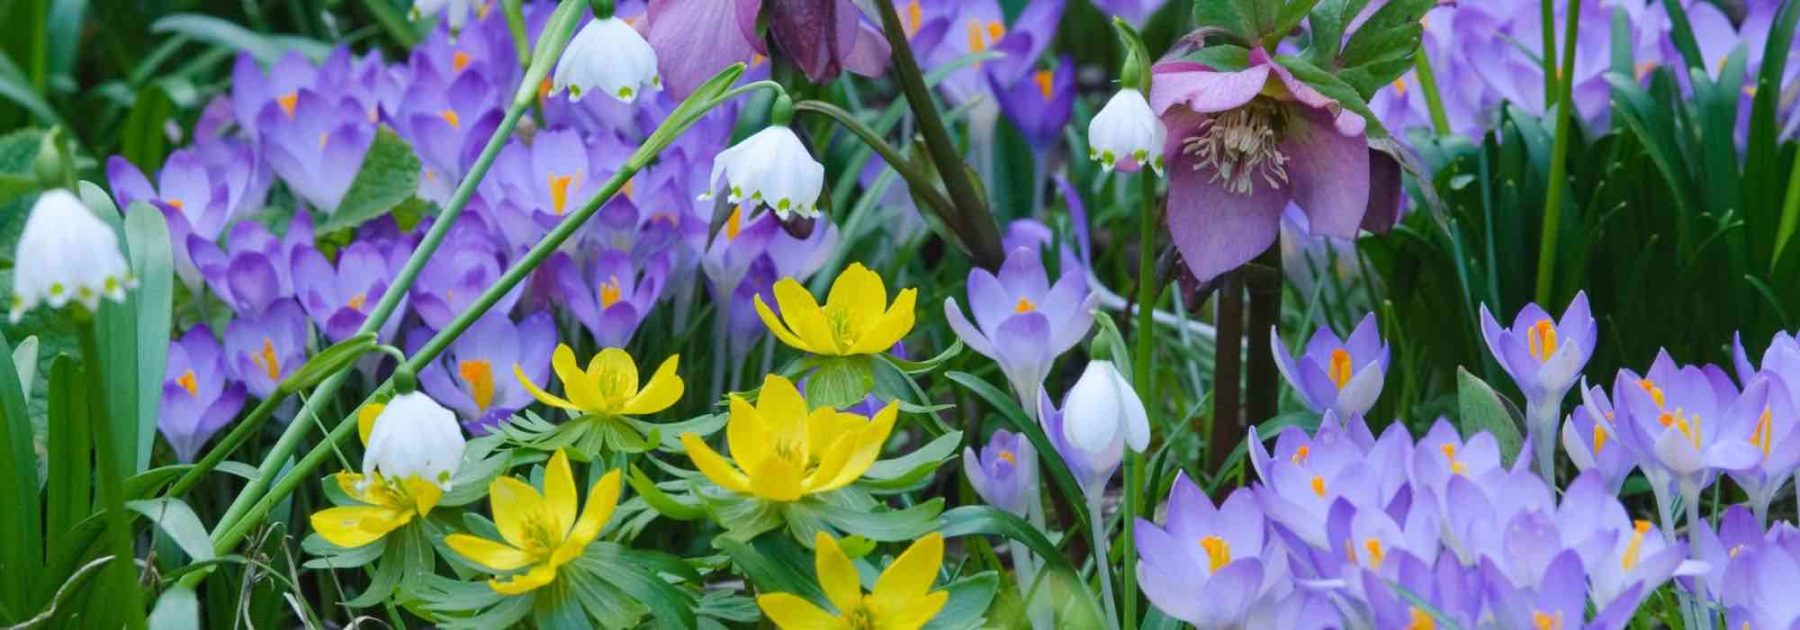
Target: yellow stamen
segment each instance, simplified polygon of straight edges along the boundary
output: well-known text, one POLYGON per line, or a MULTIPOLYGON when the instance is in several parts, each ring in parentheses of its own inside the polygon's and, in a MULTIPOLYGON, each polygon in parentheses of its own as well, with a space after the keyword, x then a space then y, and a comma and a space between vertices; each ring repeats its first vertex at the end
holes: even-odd
POLYGON ((1044 100, 1049 101, 1052 97, 1053 90, 1054 72, 1050 70, 1039 70, 1034 73, 1032 78, 1037 85, 1044 100))
POLYGON ((621 292, 620 279, 615 275, 610 277, 607 281, 601 283, 599 287, 600 301, 602 309, 609 308, 621 300, 621 292))
POLYGON ((922 6, 920 0, 913 0, 905 6, 906 15, 905 32, 909 38, 918 32, 922 26, 923 16, 922 6))
POLYGON ((1651 526, 1647 520, 1635 520, 1634 525, 1634 531, 1621 557, 1621 566, 1624 571, 1631 571, 1638 563, 1643 541, 1651 526))
POLYGON ((273 381, 279 380, 281 375, 281 365, 271 339, 265 337, 260 354, 252 355, 252 362, 265 371, 269 379, 273 381))
POLYGON ((1532 626, 1533 630, 1561 630, 1564 626, 1564 616, 1560 611, 1554 614, 1550 614, 1540 611, 1534 611, 1532 617, 1532 626))
POLYGON ((1440 449, 1446 458, 1453 474, 1466 474, 1466 466, 1456 458, 1456 452, 1457 448, 1455 444, 1446 443, 1440 446, 1440 449))
POLYGON ((1406 95, 1407 87, 1403 77, 1401 78, 1396 78, 1391 85, 1395 92, 1396 96, 1403 97, 1406 95))
POLYGON ((1033 312, 1036 308, 1036 305, 1029 299, 1021 297, 1018 301, 1015 306, 1014 312, 1020 314, 1033 312))
POLYGON ((468 52, 460 51, 453 52, 452 63, 452 68, 454 72, 459 72, 466 68, 471 63, 471 57, 468 52))
POLYGON ((1378 538, 1371 537, 1366 539, 1364 544, 1369 560, 1369 568, 1373 570, 1379 570, 1385 558, 1385 550, 1378 538))
POLYGON ((484 412, 491 406, 495 393, 495 384, 491 363, 486 360, 465 360, 458 363, 458 375, 468 384, 471 397, 479 409, 484 412))
POLYGON ((998 455, 999 458, 1011 464, 1017 464, 1016 458, 1013 452, 1009 450, 1001 450, 998 455))
POLYGON ((734 240, 740 235, 742 228, 742 214, 741 205, 735 207, 726 219, 723 229, 728 241, 734 240))
POLYGON ((620 191, 627 199, 631 199, 633 197, 635 189, 635 177, 626 181, 621 188, 620 191))
POLYGON ((182 374, 176 381, 182 388, 186 390, 191 397, 197 397, 198 393, 197 379, 194 371, 190 369, 182 374))
POLYGON ((358 312, 362 312, 367 302, 367 294, 358 292, 347 300, 347 306, 353 310, 358 312))
POLYGON ((1602 425, 1598 424, 1594 425, 1593 442, 1593 451, 1596 456, 1600 454, 1607 440, 1607 433, 1602 425))
POLYGON ((1761 450, 1765 461, 1769 457, 1772 446, 1772 415, 1769 407, 1765 407, 1749 441, 1761 450))
POLYGON ((1665 398, 1662 390, 1652 380, 1644 378, 1639 380, 1639 386, 1647 393, 1651 396, 1656 405, 1660 408, 1665 404, 1665 398))
POLYGON ((1228 564, 1231 560, 1231 555, 1229 543, 1220 537, 1213 535, 1209 535, 1202 538, 1200 542, 1208 557, 1209 573, 1215 573, 1228 564))
POLYGON ((439 116, 449 124, 453 128, 460 128, 460 118, 457 112, 451 109, 446 109, 440 112, 439 116))
POLYGON ((176 199, 168 199, 165 203, 171 207, 179 211, 184 209, 184 205, 183 201, 176 199))
POLYGON ((1435 620, 1426 611, 1419 607, 1412 607, 1409 612, 1409 621, 1404 630, 1436 630, 1437 626, 1435 620))
POLYGON ((1001 38, 1005 33, 1005 25, 1001 22, 997 20, 992 20, 987 23, 986 28, 988 37, 990 42, 995 42, 1001 38))
POLYGON ((1314 493, 1321 498, 1326 495, 1326 486, 1324 478, 1316 474, 1311 481, 1311 487, 1314 493))
POLYGON ((1310 454, 1310 447, 1307 445, 1299 445, 1290 460, 1295 464, 1304 466, 1306 463, 1310 454))
POLYGON ((1338 390, 1342 390, 1352 378, 1353 370, 1351 354, 1346 349, 1339 348, 1332 351, 1327 376, 1338 390))
POLYGON ((548 176, 548 182, 551 198, 553 212, 559 216, 564 215, 567 205, 569 189, 575 180, 573 175, 553 175, 548 176))
POLYGON ((985 51, 987 47, 987 43, 982 36, 981 23, 976 20, 970 20, 967 24, 967 45, 971 53, 980 53, 985 51))
POLYGON ((1557 349, 1558 344, 1556 328, 1550 319, 1542 319, 1535 323, 1528 331, 1528 340, 1529 350, 1532 356, 1542 362, 1548 361, 1557 349))
POLYGON ((297 92, 290 92, 276 98, 278 104, 285 114, 290 118, 294 116, 297 105, 298 97, 297 92))

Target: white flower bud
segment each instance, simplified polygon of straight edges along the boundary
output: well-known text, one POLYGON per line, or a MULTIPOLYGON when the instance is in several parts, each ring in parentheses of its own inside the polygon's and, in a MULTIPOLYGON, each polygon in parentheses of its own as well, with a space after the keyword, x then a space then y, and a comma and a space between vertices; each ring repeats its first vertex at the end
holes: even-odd
POLYGON ((44 192, 35 203, 25 224, 16 249, 10 319, 15 322, 42 302, 59 309, 73 300, 90 309, 97 309, 101 296, 122 303, 128 290, 136 284, 113 229, 93 213, 78 197, 66 190, 57 189, 44 192))
MULTIPOLYGON (((728 191, 728 201, 733 203, 748 202, 766 204, 785 220, 793 212, 805 217, 818 216, 816 204, 823 186, 824 167, 816 161, 795 133, 785 125, 772 125, 717 155, 708 182, 709 187, 717 187, 722 175, 728 191)), ((700 196, 704 201, 713 197, 712 191, 700 196)))
POLYGON ((1068 393, 1064 410, 1063 433, 1068 444, 1088 454, 1114 456, 1122 455, 1123 447, 1128 446, 1133 450, 1141 452, 1148 446, 1149 430, 1145 408, 1136 393, 1110 361, 1096 360, 1089 363, 1083 374, 1068 393))
POLYGON ((1147 165, 1160 175, 1164 165, 1164 148, 1167 132, 1161 120, 1152 109, 1141 92, 1128 88, 1117 92, 1090 122, 1088 138, 1090 159, 1101 161, 1104 169, 1134 172, 1147 165))
POLYGON ((552 93, 559 93, 565 89, 569 91, 571 101, 579 101, 588 93, 597 89, 625 103, 632 103, 644 91, 661 89, 656 53, 643 36, 622 20, 615 17, 593 20, 582 27, 569 44, 558 61, 552 77, 552 93))
POLYGON ((465 440, 455 414, 423 393, 415 392, 400 395, 389 401, 374 420, 363 461, 363 475, 379 474, 384 479, 399 480, 414 476, 447 489, 462 460, 465 440))

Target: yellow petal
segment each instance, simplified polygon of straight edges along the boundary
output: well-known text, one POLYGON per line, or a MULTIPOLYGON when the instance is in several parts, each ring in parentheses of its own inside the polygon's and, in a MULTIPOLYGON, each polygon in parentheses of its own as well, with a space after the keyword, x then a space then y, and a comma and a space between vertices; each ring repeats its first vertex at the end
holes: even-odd
POLYGON ((390 532, 403 526, 411 520, 411 513, 378 506, 342 506, 327 509, 313 514, 310 519, 313 530, 331 544, 344 548, 356 548, 375 542, 390 532))
POLYGON ((490 588, 502 595, 519 595, 541 587, 548 584, 555 579, 557 567, 553 565, 546 563, 534 566, 529 572, 507 578, 498 578, 489 580, 490 588))
POLYGON ((726 440, 732 457, 740 461, 758 461, 770 454, 769 436, 762 415, 751 404, 735 393, 729 396, 729 414, 726 427, 726 440))
POLYGON ((579 368, 571 348, 565 344, 560 344, 552 356, 552 366, 561 383, 570 403, 584 411, 603 411, 604 405, 596 382, 588 378, 586 373, 579 368))
POLYGON ((808 444, 807 434, 808 404, 790 380, 777 375, 771 374, 766 377, 763 386, 758 395, 757 412, 772 447, 784 446, 801 449, 797 461, 806 462, 811 455, 807 450, 808 444))
POLYGON ((883 352, 889 349, 907 335, 915 325, 917 289, 913 288, 901 290, 893 304, 882 317, 879 324, 865 330, 864 334, 858 339, 850 354, 869 354, 883 352))
POLYGON ((788 593, 775 593, 758 596, 757 603, 765 615, 781 630, 827 630, 840 627, 840 620, 804 599, 788 593))
POLYGON ((879 577, 870 596, 885 601, 914 599, 924 596, 930 589, 937 576, 941 565, 944 547, 943 535, 934 532, 919 539, 889 565, 879 577))
POLYGON ((620 348, 604 348, 591 359, 586 370, 586 381, 594 384, 599 398, 608 411, 618 411, 623 407, 624 403, 638 393, 638 370, 632 357, 620 348))
POLYGON ((537 400, 551 406, 568 410, 579 411, 579 408, 567 400, 551 394, 539 387, 527 377, 520 364, 515 363, 513 367, 516 378, 526 390, 537 400))
POLYGON ((531 519, 545 511, 545 501, 538 491, 524 481, 511 477, 499 477, 490 484, 489 497, 497 530, 507 542, 518 547, 525 547, 530 537, 528 525, 531 519))
POLYGON ((411 502, 407 505, 393 507, 403 507, 415 511, 418 516, 427 516, 441 499, 444 490, 435 483, 420 478, 416 476, 410 476, 401 481, 401 485, 411 502))
POLYGON ((377 484, 369 484, 366 489, 362 483, 364 476, 360 474, 348 471, 342 471, 333 475, 333 479, 341 491, 352 498, 361 502, 369 504, 382 504, 367 498, 369 494, 368 490, 375 488, 377 484))
POLYGON ((620 412, 626 415, 642 415, 656 413, 668 408, 680 400, 685 390, 683 381, 677 374, 679 355, 669 357, 663 362, 642 390, 624 404, 624 409, 620 412))
POLYGON ((607 473, 589 490, 587 500, 580 517, 564 542, 556 551, 553 561, 559 564, 571 560, 580 555, 593 540, 598 537, 613 513, 621 494, 621 472, 615 469, 607 473))
POLYGON ((812 352, 811 348, 782 322, 773 312, 759 294, 752 297, 759 317, 770 331, 783 343, 798 350, 812 352))
POLYGON ((771 456, 751 464, 750 481, 752 492, 757 496, 767 500, 779 502, 790 502, 799 499, 802 493, 801 482, 802 471, 800 466, 783 458, 771 456))
POLYGON ((820 586, 833 606, 841 612, 853 610, 860 604, 862 593, 859 577, 853 564, 835 540, 825 532, 821 531, 815 534, 815 567, 820 586))
POLYGON ((868 419, 856 414, 841 412, 829 407, 821 407, 812 411, 807 420, 807 437, 813 448, 813 452, 820 453, 822 458, 829 458, 831 454, 826 451, 827 446, 835 443, 844 436, 854 433, 868 424, 868 419))
POLYGON ((882 278, 859 263, 853 263, 834 280, 827 297, 827 306, 845 311, 858 326, 871 326, 882 317, 887 305, 887 298, 882 278))
POLYGON ((696 433, 689 432, 683 434, 680 438, 686 453, 697 470, 718 486, 740 494, 749 494, 751 491, 749 479, 704 442, 696 433))
POLYGON ((842 449, 852 451, 834 476, 828 477, 822 474, 824 465, 809 480, 808 492, 824 492, 846 486, 860 478, 878 458, 881 450, 891 432, 897 416, 898 404, 895 400, 887 405, 870 420, 869 424, 852 436, 846 438, 842 449))
POLYGON ((842 353, 824 312, 810 292, 792 278, 784 278, 774 285, 773 290, 783 320, 806 345, 802 349, 817 354, 835 355, 842 353))
POLYGON ((491 571, 500 572, 512 571, 530 564, 531 560, 527 553, 506 544, 470 535, 457 533, 446 536, 444 543, 457 553, 470 561, 491 571))
POLYGON ((366 446, 376 420, 385 407, 383 403, 370 403, 362 407, 357 413, 359 437, 362 443, 366 446))
POLYGON ((946 605, 949 593, 940 590, 922 596, 900 600, 893 600, 870 597, 869 605, 877 611, 882 628, 894 630, 917 630, 933 619, 946 605))
POLYGON ((578 508, 575 483, 567 456, 562 449, 558 449, 552 456, 547 466, 544 481, 544 490, 545 504, 552 519, 551 530, 559 535, 565 535, 575 523, 578 508))

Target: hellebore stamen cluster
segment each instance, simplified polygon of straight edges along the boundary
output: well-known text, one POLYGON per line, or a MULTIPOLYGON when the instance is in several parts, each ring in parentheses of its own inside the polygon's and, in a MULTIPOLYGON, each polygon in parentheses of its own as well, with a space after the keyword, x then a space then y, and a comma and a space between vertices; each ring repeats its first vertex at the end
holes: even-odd
POLYGON ((1253 193, 1259 178, 1272 188, 1280 188, 1288 183, 1287 163, 1290 159, 1280 149, 1286 126, 1280 106, 1259 98, 1240 108, 1211 116, 1199 124, 1194 135, 1183 141, 1183 151, 1196 158, 1194 170, 1213 169, 1211 183, 1222 184, 1229 192, 1247 196, 1253 193))

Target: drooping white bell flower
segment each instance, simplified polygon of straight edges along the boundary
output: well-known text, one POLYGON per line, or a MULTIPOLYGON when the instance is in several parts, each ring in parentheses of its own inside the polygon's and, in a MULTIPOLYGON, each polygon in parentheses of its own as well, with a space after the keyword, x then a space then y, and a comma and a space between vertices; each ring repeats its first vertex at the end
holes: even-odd
POLYGON ((626 103, 633 103, 638 96, 648 90, 660 90, 662 85, 655 51, 639 33, 624 21, 614 17, 593 20, 582 27, 569 44, 558 61, 552 77, 552 94, 568 89, 571 101, 580 101, 586 94, 598 90, 626 103))
POLYGON ((376 474, 387 480, 402 480, 413 477, 433 483, 447 490, 461 462, 466 441, 455 414, 423 393, 413 392, 397 396, 386 404, 376 416, 368 434, 367 448, 363 460, 363 473, 367 479, 376 474))
POLYGON ((823 186, 824 166, 814 159, 804 144, 790 128, 784 125, 771 125, 716 156, 708 182, 710 192, 700 195, 701 200, 712 199, 722 177, 731 203, 749 202, 766 204, 784 219, 796 213, 803 217, 818 216, 817 202, 823 186))
POLYGON ((72 300, 90 309, 96 309, 102 296, 120 303, 136 283, 113 229, 98 217, 74 194, 57 188, 43 193, 34 204, 21 234, 15 254, 13 293, 10 304, 10 320, 17 323, 24 313, 42 304, 60 309, 72 300))
POLYGON ((1122 455, 1124 446, 1141 453, 1148 445, 1149 429, 1145 407, 1135 391, 1109 360, 1090 361, 1082 375, 1068 393, 1063 411, 1062 431, 1068 444, 1088 455, 1105 457, 1114 461, 1122 455))
POLYGON ((1147 164, 1160 176, 1164 166, 1164 146, 1167 134, 1165 126, 1139 90, 1127 87, 1115 94, 1090 122, 1088 138, 1090 159, 1100 161, 1106 171, 1135 172, 1147 164))
POLYGON ((482 12, 480 0, 415 0, 409 12, 410 19, 417 21, 429 16, 441 15, 448 23, 452 33, 459 33, 468 20, 471 13, 482 12))

